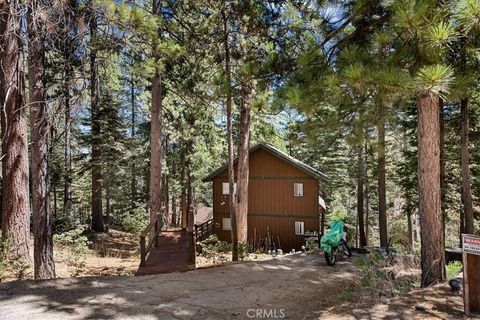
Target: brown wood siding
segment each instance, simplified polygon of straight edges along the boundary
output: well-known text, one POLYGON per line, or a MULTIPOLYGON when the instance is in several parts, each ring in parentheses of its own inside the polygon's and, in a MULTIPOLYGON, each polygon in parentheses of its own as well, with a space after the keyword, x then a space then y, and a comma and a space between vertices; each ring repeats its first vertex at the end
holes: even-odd
MULTIPOLYGON (((303 244, 304 236, 295 236, 294 227, 294 221, 303 221, 305 225, 305 230, 319 231, 318 191, 318 181, 288 163, 281 160, 261 148, 250 155, 249 209, 248 228, 248 235, 249 241, 253 241, 255 229, 257 235, 266 236, 267 228, 272 233, 274 241, 278 242, 277 235, 280 239, 280 244, 283 250, 300 249, 303 244), (303 197, 293 197, 293 183, 304 183, 303 197)), ((229 217, 229 195, 222 195, 222 182, 228 182, 226 169, 213 179, 213 208, 216 233, 222 241, 230 241, 231 237, 230 231, 222 230, 222 219, 229 217)))

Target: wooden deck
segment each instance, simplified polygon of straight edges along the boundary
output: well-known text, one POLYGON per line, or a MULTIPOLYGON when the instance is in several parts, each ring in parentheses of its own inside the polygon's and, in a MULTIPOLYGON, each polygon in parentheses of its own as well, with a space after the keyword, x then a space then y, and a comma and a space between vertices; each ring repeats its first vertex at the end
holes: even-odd
POLYGON ((159 236, 158 247, 153 247, 146 260, 145 266, 139 268, 135 275, 148 275, 182 271, 186 271, 195 268, 194 248, 190 243, 190 239, 188 233, 185 231, 178 230, 176 231, 162 231, 159 236))

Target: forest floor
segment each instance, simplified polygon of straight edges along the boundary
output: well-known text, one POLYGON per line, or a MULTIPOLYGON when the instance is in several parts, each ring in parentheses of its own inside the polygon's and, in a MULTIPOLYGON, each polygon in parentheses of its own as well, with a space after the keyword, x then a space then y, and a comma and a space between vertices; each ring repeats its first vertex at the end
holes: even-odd
POLYGON ((312 319, 462 319, 462 295, 451 293, 447 286, 443 285, 424 290, 416 290, 397 298, 377 301, 356 287, 360 279, 359 271, 348 260, 340 261, 333 267, 327 266, 322 255, 302 253, 280 257, 266 261, 238 263, 215 268, 204 268, 186 272, 134 277, 84 277, 43 281, 17 281, 0 284, 0 319, 14 320, 19 319, 167 319, 238 319, 261 318, 312 319), (423 310, 417 310, 415 306, 421 305, 423 310))

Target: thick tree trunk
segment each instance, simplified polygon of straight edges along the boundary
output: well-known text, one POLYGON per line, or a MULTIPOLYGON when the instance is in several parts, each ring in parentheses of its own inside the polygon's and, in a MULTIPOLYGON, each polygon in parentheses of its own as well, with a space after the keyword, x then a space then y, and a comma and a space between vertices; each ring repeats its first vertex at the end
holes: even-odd
POLYGON ((366 246, 366 241, 364 221, 364 163, 363 148, 363 144, 358 144, 357 149, 357 216, 359 233, 359 239, 360 247, 366 246))
MULTIPOLYGON (((92 230, 99 232, 104 232, 105 228, 104 227, 102 203, 102 180, 101 157, 101 133, 99 97, 100 93, 99 72, 97 54, 94 43, 90 55, 90 70, 91 86, 90 90, 91 100, 91 116, 92 120, 91 125, 92 143, 91 166, 92 189, 91 192, 91 226, 92 230)), ((97 34, 97 24, 95 12, 92 12, 90 19, 90 27, 91 39, 95 41, 97 34)))
POLYGON ((28 62, 29 86, 29 102, 31 110, 32 166, 32 193, 34 248, 34 279, 49 279, 55 277, 55 267, 53 255, 53 237, 49 206, 49 198, 48 135, 49 131, 47 106, 45 98, 44 73, 44 59, 45 55, 43 21, 36 15, 46 8, 41 8, 41 1, 30 1, 28 8, 28 37, 29 41, 28 62))
POLYGON ((248 83, 243 83, 241 86, 240 111, 239 145, 237 171, 237 213, 237 233, 238 243, 247 244, 248 210, 248 195, 249 173, 249 152, 250 130, 250 100, 252 91, 248 83))
POLYGON ((236 194, 235 181, 234 164, 232 122, 232 99, 231 66, 230 59, 229 36, 228 20, 225 11, 223 11, 224 31, 225 66, 225 71, 227 83, 226 108, 227 116, 227 129, 228 167, 229 189, 229 204, 231 223, 232 256, 232 261, 238 261, 238 244, 237 229, 236 206, 236 194))
POLYGON ((417 109, 418 115, 418 181, 421 236, 421 246, 422 288, 445 280, 445 266, 444 237, 442 223, 443 219, 441 210, 440 167, 440 137, 439 110, 439 97, 432 93, 421 91, 418 97, 417 109))
MULTIPOLYGON (((161 212, 162 190, 162 158, 163 154, 162 147, 162 141, 161 137, 162 133, 163 109, 162 105, 163 95, 161 74, 159 69, 157 68, 151 82, 151 94, 152 98, 151 105, 151 123, 150 144, 151 148, 150 163, 150 198, 149 202, 150 216, 151 223, 155 218, 155 216, 161 212)), ((153 14, 160 16, 161 14, 161 1, 157 0, 153 0, 153 14)), ((157 52, 154 52, 155 60, 158 63, 160 59, 157 52)), ((157 51, 157 42, 154 41, 153 49, 157 51)))
POLYGON ((21 9, 20 0, 0 1, 0 98, 2 133, 2 173, 3 177, 2 230, 2 238, 9 238, 20 259, 30 263, 29 250, 30 218, 29 203, 29 181, 27 136, 28 126, 28 118, 27 109, 24 105, 24 62, 22 52, 21 9))
POLYGON ((446 200, 446 196, 445 192, 446 184, 445 179, 446 173, 445 150, 445 138, 444 109, 444 105, 443 100, 439 97, 439 117, 440 139, 440 179, 441 201, 442 223, 442 229, 445 236, 445 230, 446 212, 445 208, 446 200))
POLYGON ((385 169, 386 165, 385 156, 385 114, 383 105, 379 104, 378 112, 379 118, 377 125, 378 137, 378 156, 377 160, 378 170, 378 191, 379 213, 379 223, 380 243, 381 247, 386 247, 388 242, 387 227, 386 202, 386 188, 385 169))
POLYGON ((150 219, 152 222, 156 215, 161 213, 161 209, 162 191, 161 187, 162 177, 162 144, 161 140, 162 122, 162 93, 161 78, 158 69, 152 80, 152 95, 151 118, 151 127, 150 142, 151 146, 150 169, 150 219))

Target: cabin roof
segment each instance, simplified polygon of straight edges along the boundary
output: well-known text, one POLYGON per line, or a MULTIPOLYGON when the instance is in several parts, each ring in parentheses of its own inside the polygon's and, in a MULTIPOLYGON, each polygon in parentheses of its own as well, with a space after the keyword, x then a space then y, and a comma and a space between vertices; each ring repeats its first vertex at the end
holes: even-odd
MULTIPOLYGON (((282 160, 297 168, 306 174, 318 180, 328 181, 328 176, 321 172, 293 157, 283 152, 269 144, 261 142, 254 146, 249 149, 249 154, 251 154, 257 150, 260 149, 264 150, 282 160)), ((212 181, 214 177, 215 177, 222 172, 227 169, 228 163, 224 164, 212 172, 201 181, 205 182, 212 181)), ((235 163, 238 159, 238 156, 234 161, 235 163)))

